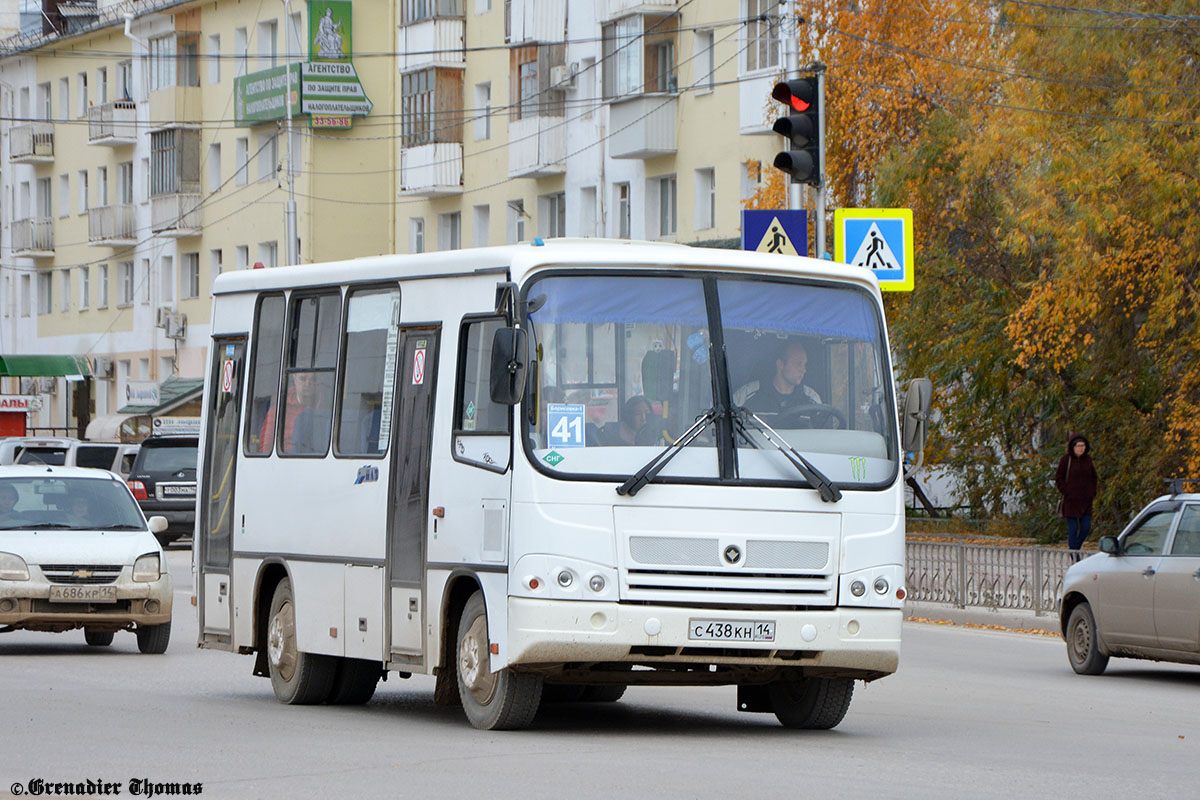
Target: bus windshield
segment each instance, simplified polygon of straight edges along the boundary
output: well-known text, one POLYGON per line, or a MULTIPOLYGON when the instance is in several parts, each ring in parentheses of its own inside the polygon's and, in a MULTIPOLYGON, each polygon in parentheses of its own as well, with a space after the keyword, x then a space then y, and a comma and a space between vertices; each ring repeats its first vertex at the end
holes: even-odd
POLYGON ((711 410, 734 424, 710 423, 662 470, 661 478, 806 484, 804 477, 762 430, 765 425, 838 485, 882 485, 893 480, 897 466, 896 423, 881 316, 869 292, 846 284, 695 274, 675 276, 606 273, 547 277, 533 281, 525 292, 536 309, 528 318, 538 353, 530 413, 524 414, 530 455, 538 467, 555 475, 625 479, 711 410), (721 450, 729 454, 722 467, 721 450))

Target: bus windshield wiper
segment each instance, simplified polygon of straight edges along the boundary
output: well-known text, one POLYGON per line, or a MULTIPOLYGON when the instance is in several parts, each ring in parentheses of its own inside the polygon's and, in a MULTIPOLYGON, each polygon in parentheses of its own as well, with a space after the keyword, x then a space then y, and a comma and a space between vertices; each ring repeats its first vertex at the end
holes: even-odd
POLYGON ((717 408, 711 408, 703 414, 680 436, 655 456, 645 465, 616 489, 617 494, 633 496, 656 477, 663 468, 685 447, 698 437, 708 424, 712 423, 718 416, 717 408))
POLYGON ((747 441, 751 441, 745 429, 747 423, 766 438, 768 442, 778 449, 784 456, 817 491, 823 502, 838 502, 843 494, 836 485, 757 415, 748 409, 739 406, 734 408, 734 420, 739 432, 747 441))

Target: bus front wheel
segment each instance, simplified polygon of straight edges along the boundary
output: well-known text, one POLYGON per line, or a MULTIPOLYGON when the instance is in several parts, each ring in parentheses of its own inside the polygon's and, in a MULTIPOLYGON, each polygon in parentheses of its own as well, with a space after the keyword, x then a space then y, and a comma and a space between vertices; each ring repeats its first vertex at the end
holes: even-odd
POLYGON ((800 729, 831 729, 841 722, 848 710, 853 694, 853 680, 848 678, 794 678, 790 676, 768 684, 768 695, 772 709, 780 723, 786 727, 800 729))
POLYGON ((493 673, 490 667, 490 655, 485 602, 481 592, 475 592, 465 605, 458 626, 456 656, 456 670, 460 696, 465 714, 474 727, 486 730, 511 730, 527 727, 535 717, 542 694, 542 680, 539 676, 515 672, 506 668, 493 673))
POLYGON ((277 585, 271 602, 266 643, 270 678, 275 695, 280 702, 300 705, 321 703, 330 695, 336 671, 336 662, 331 657, 298 651, 296 643, 294 601, 289 579, 285 578, 277 585))

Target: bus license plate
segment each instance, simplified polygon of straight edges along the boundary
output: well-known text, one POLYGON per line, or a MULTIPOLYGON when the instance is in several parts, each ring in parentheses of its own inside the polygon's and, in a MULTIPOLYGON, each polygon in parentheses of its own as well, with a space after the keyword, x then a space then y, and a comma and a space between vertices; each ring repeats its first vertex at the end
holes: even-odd
POLYGON ((688 638, 692 640, 745 642, 773 642, 775 638, 775 621, 721 620, 689 619, 688 638))
POLYGON ((115 603, 117 599, 115 586, 60 585, 51 585, 48 601, 55 602, 92 603, 115 603))

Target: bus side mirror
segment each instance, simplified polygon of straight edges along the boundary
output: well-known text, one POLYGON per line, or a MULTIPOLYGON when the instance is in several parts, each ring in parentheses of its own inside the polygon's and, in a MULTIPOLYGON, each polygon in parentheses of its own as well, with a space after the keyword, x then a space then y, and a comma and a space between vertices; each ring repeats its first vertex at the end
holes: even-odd
POLYGON ((927 424, 932 398, 932 381, 927 378, 912 379, 909 384, 905 399, 902 421, 902 446, 904 451, 920 454, 924 451, 927 434, 927 424))
POLYGON ((1099 544, 1099 550, 1104 553, 1115 556, 1120 554, 1120 544, 1116 537, 1108 536, 1100 537, 1099 544))
POLYGON ((496 329, 492 344, 489 390, 492 402, 503 405, 512 406, 519 403, 524 393, 528 355, 526 334, 523 330, 510 327, 496 329))

